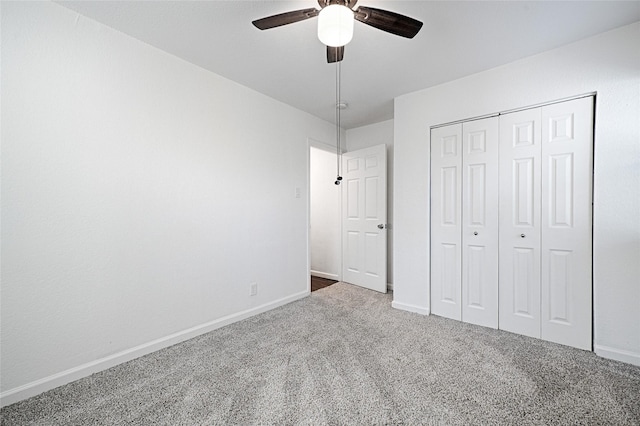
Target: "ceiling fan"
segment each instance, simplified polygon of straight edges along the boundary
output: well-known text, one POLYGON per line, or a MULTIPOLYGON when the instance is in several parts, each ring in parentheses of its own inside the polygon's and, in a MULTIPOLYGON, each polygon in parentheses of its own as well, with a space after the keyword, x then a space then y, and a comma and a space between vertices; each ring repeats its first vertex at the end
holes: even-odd
POLYGON ((353 22, 356 20, 373 27, 406 38, 413 38, 419 31, 424 23, 412 18, 390 11, 362 6, 356 7, 357 0, 317 0, 320 8, 310 8, 288 12, 267 17, 252 21, 253 25, 261 30, 265 30, 301 21, 318 16, 319 20, 318 27, 318 37, 327 47, 327 63, 342 61, 344 56, 344 46, 351 40, 353 33, 353 22))

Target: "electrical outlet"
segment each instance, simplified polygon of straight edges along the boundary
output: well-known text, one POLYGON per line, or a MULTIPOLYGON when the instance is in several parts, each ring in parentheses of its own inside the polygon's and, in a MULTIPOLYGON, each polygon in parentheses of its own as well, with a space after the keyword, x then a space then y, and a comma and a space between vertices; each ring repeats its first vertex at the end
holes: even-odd
POLYGON ((251 283, 250 284, 250 296, 256 296, 258 291, 258 284, 255 282, 251 283))

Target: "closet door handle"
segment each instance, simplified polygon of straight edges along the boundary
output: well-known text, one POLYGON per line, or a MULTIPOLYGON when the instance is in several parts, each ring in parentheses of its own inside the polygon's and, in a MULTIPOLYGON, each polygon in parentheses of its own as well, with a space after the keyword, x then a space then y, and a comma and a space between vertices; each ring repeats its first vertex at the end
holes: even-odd
POLYGON ((521 239, 522 238, 525 238, 527 236, 524 234, 520 234, 521 239))
POLYGON ((474 236, 477 236, 478 234, 477 230, 476 232, 475 230, 473 233, 474 236))

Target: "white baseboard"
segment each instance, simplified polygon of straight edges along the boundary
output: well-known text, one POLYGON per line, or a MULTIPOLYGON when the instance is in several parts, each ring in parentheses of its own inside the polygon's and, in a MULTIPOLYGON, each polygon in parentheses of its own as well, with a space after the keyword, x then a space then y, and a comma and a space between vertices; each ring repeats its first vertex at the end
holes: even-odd
POLYGON ((408 304, 402 303, 395 301, 393 301, 391 305, 393 308, 401 310, 407 311, 424 315, 428 315, 431 313, 430 312, 429 308, 408 304))
POLYGON ((311 269, 310 272, 311 275, 316 276, 322 278, 339 281, 339 276, 338 274, 334 274, 323 272, 318 271, 311 269))
POLYGON ((619 349, 605 346, 601 345, 594 345, 594 352, 599 356, 605 358, 623 362, 635 365, 640 367, 640 354, 629 351, 619 349))
POLYGON ((225 326, 284 305, 303 298, 309 295, 310 291, 305 291, 284 298, 214 320, 161 338, 126 350, 64 371, 6 391, 0 394, 0 407, 3 407, 88 376, 95 373, 173 345, 225 326))

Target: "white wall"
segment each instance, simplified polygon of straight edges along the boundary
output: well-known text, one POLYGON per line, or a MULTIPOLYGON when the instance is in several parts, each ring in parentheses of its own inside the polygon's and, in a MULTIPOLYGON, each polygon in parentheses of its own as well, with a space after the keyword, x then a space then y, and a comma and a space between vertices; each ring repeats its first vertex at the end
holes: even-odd
POLYGON ((324 148, 321 144, 317 143, 310 147, 310 267, 312 275, 330 279, 340 280, 341 270, 341 186, 335 185, 337 173, 337 164, 335 148, 328 147, 324 148))
POLYGON ((429 128, 434 125, 597 91, 595 143, 594 214, 594 296, 595 350, 600 355, 640 365, 640 205, 640 22, 616 30, 452 82, 396 98, 395 105, 395 245, 394 307, 424 313, 429 312, 429 128))
POLYGON ((387 120, 382 122, 347 130, 346 135, 347 151, 353 151, 382 144, 385 144, 387 148, 387 220, 389 227, 387 230, 387 282, 393 287, 393 224, 394 220, 393 213, 393 203, 394 195, 393 191, 394 181, 394 151, 393 147, 394 129, 394 124, 393 120, 387 120))
POLYGON ((308 138, 332 140, 334 126, 174 57, 50 2, 2 2, 2 183, 2 251, 1 350, 2 404, 6 404, 90 373, 308 294, 308 138), (249 283, 258 282, 258 296, 249 297, 249 283), (302 188, 301 199, 294 196, 296 187, 302 188))

